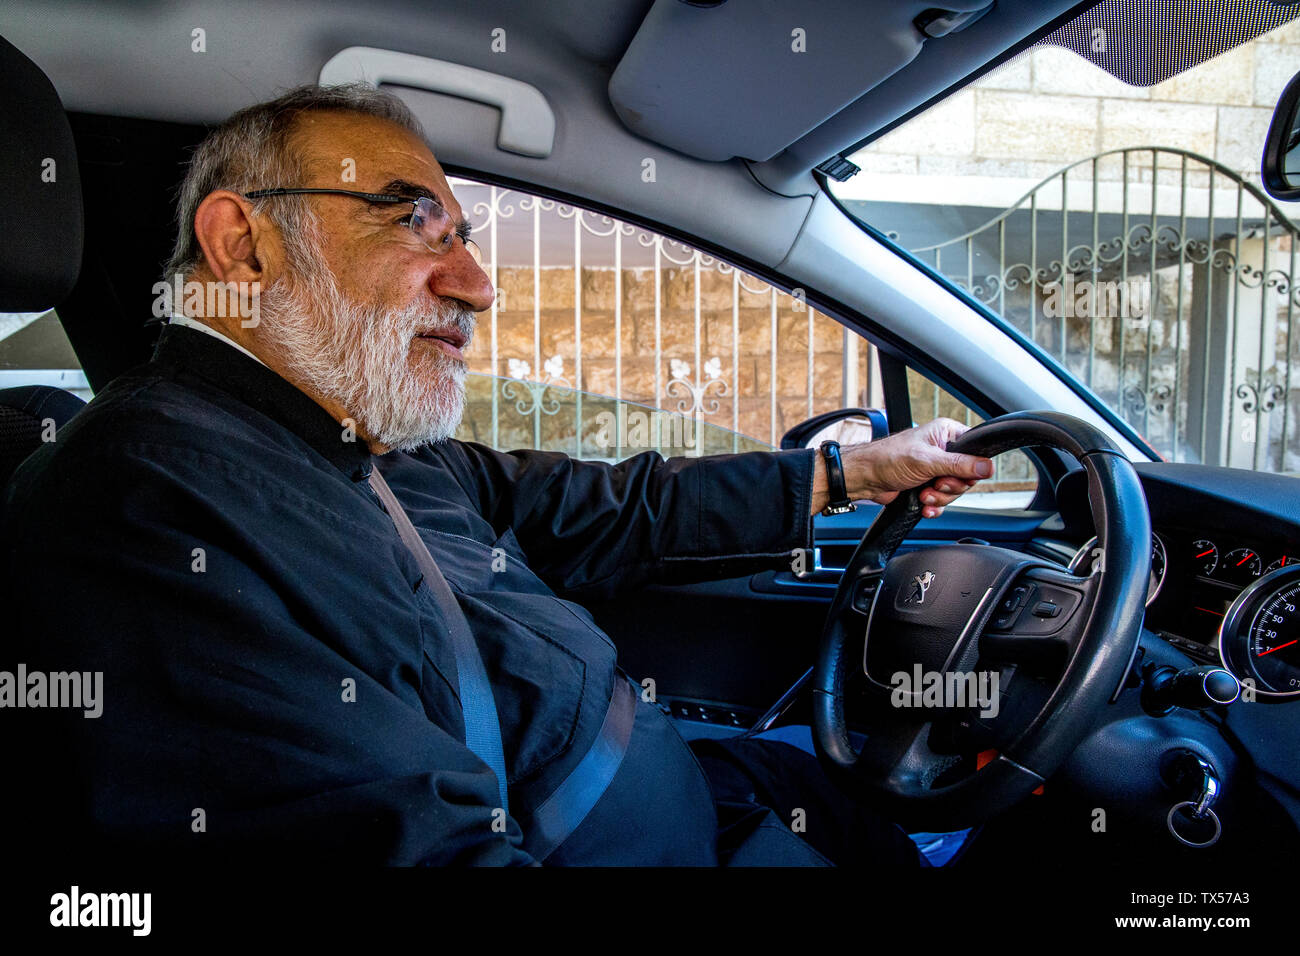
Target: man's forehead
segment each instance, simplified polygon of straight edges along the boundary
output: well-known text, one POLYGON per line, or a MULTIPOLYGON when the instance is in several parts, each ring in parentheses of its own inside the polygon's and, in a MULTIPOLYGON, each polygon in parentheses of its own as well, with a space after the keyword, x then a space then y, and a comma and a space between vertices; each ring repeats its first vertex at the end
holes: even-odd
POLYGON ((398 194, 416 193, 429 195, 439 200, 453 215, 461 212, 441 167, 426 144, 412 132, 391 121, 356 113, 315 111, 301 116, 295 123, 292 136, 296 150, 304 160, 313 185, 324 186, 336 181, 339 187, 371 192, 383 191, 392 184, 402 184, 398 194))

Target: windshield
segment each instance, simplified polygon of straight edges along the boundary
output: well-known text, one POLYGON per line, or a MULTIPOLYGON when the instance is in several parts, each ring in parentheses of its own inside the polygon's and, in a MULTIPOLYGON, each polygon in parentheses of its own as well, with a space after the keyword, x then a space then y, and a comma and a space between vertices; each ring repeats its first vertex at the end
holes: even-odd
POLYGON ((1275 9, 1256 35, 1191 68, 1176 73, 1177 51, 1223 33, 1209 20, 1167 18, 1161 50, 1148 47, 1141 66, 1106 55, 1114 39, 1081 19, 952 95, 849 156, 862 172, 830 188, 846 209, 994 310, 1087 386, 1167 459, 1286 473, 1300 473, 1300 378, 1294 237, 1289 208, 1270 201, 1260 186, 1261 153, 1273 106, 1300 63, 1300 21, 1275 9), (1067 32, 1080 52, 1058 43, 1067 32))

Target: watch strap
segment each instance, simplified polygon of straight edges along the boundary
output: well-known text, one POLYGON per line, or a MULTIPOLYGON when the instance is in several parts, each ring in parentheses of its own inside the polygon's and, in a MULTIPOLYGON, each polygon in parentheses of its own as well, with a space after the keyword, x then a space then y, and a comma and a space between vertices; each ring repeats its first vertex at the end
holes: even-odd
POLYGON ((857 507, 849 498, 847 490, 839 442, 828 440, 821 443, 820 448, 821 455, 825 463, 827 473, 829 502, 822 511, 823 515, 841 514, 854 511, 857 507))

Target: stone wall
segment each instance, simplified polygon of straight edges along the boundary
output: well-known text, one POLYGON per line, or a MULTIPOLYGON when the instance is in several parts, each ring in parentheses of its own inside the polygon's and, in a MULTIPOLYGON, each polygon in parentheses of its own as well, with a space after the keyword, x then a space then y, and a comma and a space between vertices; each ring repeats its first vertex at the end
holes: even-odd
MULTIPOLYGON (((679 399, 692 400, 686 391, 667 392, 675 361, 689 366, 688 382, 708 382, 707 371, 695 369, 696 314, 694 269, 663 269, 660 275, 660 352, 656 362, 654 269, 623 269, 618 283, 613 268, 583 268, 581 279, 581 379, 576 378, 575 290, 573 269, 517 267, 498 270, 497 367, 491 368, 491 316, 484 312, 469 355, 471 372, 511 376, 510 359, 528 363, 526 379, 546 380, 548 370, 536 368, 534 342, 539 342, 541 363, 561 356, 560 383, 588 392, 675 410, 679 399), (619 334, 616 340, 616 286, 620 284, 619 334), (541 307, 534 318, 535 276, 541 307), (659 371, 659 391, 656 397, 655 369, 659 371)), ((717 357, 717 375, 727 386, 728 394, 719 396, 719 385, 711 386, 702 397, 706 408, 716 397, 718 409, 703 420, 730 429, 733 422, 733 403, 738 402, 739 432, 768 442, 772 433, 772 292, 736 291, 732 274, 702 268, 699 293, 699 333, 701 365, 717 357), (733 351, 733 301, 739 336, 739 363, 733 351)), ((844 328, 827 316, 810 311, 791 296, 778 292, 776 296, 776 437, 809 415, 808 359, 810 318, 812 326, 812 415, 842 406, 844 328)), ((866 344, 859 353, 859 382, 865 382, 866 344)))
MULTIPOLYGON (((1183 149, 1211 157, 1258 183, 1262 145, 1274 105, 1290 77, 1300 68, 1300 20, 1227 52, 1184 74, 1148 88, 1128 86, 1066 49, 1041 47, 1006 64, 852 157, 869 173, 1044 179, 1069 162, 1109 150, 1146 145, 1183 149)), ((1102 179, 1119 179, 1118 163, 1103 170, 1102 179)))

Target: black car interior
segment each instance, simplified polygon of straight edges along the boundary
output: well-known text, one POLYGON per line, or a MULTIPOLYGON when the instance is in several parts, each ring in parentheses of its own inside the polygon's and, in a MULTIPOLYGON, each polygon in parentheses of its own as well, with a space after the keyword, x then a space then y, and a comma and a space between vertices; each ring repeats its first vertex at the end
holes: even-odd
MULTIPOLYGON (((1039 494, 1028 509, 1004 512, 951 509, 939 519, 909 524, 876 560, 959 543, 1015 553, 1062 568, 1096 528, 1107 527, 1119 573, 1084 641, 1104 651, 1104 667, 1072 676, 1072 689, 1056 698, 1055 679, 1021 678, 1053 741, 1076 741, 1040 764, 1048 783, 1007 768, 1014 781, 973 815, 989 821, 957 862, 974 866, 1002 855, 1030 858, 1049 833, 1055 854, 1114 867, 1145 856, 1244 861, 1266 844, 1276 854, 1300 849, 1300 762, 1295 760, 1300 704, 1222 704, 1160 686, 1182 673, 1217 663, 1215 622, 1187 610, 1195 601, 1177 580, 1186 547, 1170 555, 1163 591, 1142 620, 1140 601, 1149 568, 1127 566, 1118 542, 1126 535, 1145 541, 1151 529, 1178 542, 1198 529, 1253 536, 1257 551, 1281 551, 1300 536, 1300 504, 1290 478, 1152 461, 1115 470, 1087 469, 1047 446, 1073 447, 1040 421, 1017 435, 1040 467, 1039 494), (1165 818, 1174 804, 1203 795, 1212 775, 1224 835, 1205 849, 1172 838, 1165 818), (1108 809, 1111 823, 1104 845, 1087 824, 1098 807, 1108 809), (1127 627, 1131 639, 1112 645, 1107 638, 1127 627), (1060 736, 1060 722, 1087 720, 1060 736)), ((0 157, 5 223, 0 232, 0 307, 13 313, 57 306, 59 319, 94 389, 147 358, 160 325, 151 314, 149 292, 171 248, 174 190, 202 126, 65 112, 51 83, 33 62, 0 38, 0 69, 7 108, 0 116, 6 148, 0 157), (48 160, 57 174, 46 181, 32 173, 48 160)), ((824 660, 826 625, 855 600, 845 568, 860 570, 872 543, 895 525, 898 512, 867 504, 854 513, 816 521, 820 565, 812 574, 778 571, 687 586, 659 586, 590 609, 619 647, 621 664, 632 676, 654 676, 661 702, 687 735, 733 733, 760 725, 811 725, 831 749, 848 747, 848 727, 871 735, 875 713, 858 689, 844 690, 844 661, 824 660)), ((0 485, 41 440, 50 420, 57 429, 77 412, 81 400, 56 389, 32 386, 0 391, 0 485)), ((901 797, 923 802, 931 779, 921 774, 904 786, 864 788, 863 798, 901 797)), ((914 829, 970 826, 969 814, 919 816, 914 829)), ((895 406, 890 408, 891 428, 907 413, 895 406)), ((903 814, 909 799, 892 804, 903 814)))

